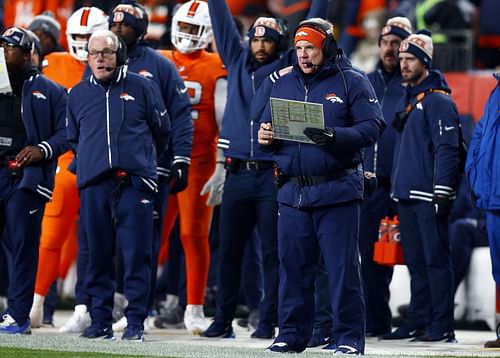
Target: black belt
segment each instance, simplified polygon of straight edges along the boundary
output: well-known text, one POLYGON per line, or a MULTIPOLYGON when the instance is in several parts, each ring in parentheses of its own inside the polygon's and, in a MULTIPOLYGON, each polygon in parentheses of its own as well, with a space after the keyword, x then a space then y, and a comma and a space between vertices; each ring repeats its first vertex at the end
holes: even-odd
POLYGON ((303 176, 289 177, 288 180, 302 187, 315 185, 321 183, 330 181, 335 180, 354 173, 357 170, 353 168, 347 169, 342 169, 326 175, 314 176, 303 176))
POLYGON ((8 157, 4 157, 0 158, 0 167, 5 167, 10 168, 17 167, 16 157, 14 156, 6 156, 8 157))
POLYGON ((125 170, 121 169, 117 169, 115 168, 105 173, 101 176, 99 176, 99 180, 97 181, 109 179, 114 179, 120 182, 120 184, 131 184, 131 178, 130 173, 129 173, 125 170))
POLYGON ((249 161, 244 160, 240 160, 239 165, 239 169, 242 170, 247 170, 252 171, 268 169, 273 167, 274 166, 274 162, 270 161, 259 161, 247 160, 249 161))

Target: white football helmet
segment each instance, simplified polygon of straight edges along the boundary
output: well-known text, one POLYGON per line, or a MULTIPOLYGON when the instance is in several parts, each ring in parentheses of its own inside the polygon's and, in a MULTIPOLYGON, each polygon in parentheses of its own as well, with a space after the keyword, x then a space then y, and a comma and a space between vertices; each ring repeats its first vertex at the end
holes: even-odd
POLYGON ((80 61, 87 61, 87 54, 86 47, 89 40, 76 40, 75 35, 89 35, 98 30, 108 30, 108 23, 106 14, 100 9, 95 7, 82 7, 74 12, 68 19, 67 24, 66 32, 68 45, 70 53, 73 57, 80 61))
POLYGON ((172 18, 171 39, 172 43, 179 52, 186 53, 191 53, 198 50, 206 48, 213 39, 213 35, 207 2, 202 1, 193 0, 181 5, 172 18), (187 23, 198 27, 197 34, 191 34, 179 31, 179 22, 187 23))

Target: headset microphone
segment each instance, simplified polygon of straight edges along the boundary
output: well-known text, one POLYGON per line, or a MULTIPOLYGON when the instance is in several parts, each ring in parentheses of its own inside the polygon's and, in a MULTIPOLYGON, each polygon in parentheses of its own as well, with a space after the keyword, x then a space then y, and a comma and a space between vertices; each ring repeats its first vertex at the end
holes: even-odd
POLYGON ((311 63, 304 63, 304 65, 303 63, 304 67, 308 68, 319 67, 319 65, 311 63))
POLYGON ((104 71, 111 72, 117 68, 115 67, 105 67, 104 69, 106 70, 104 71))

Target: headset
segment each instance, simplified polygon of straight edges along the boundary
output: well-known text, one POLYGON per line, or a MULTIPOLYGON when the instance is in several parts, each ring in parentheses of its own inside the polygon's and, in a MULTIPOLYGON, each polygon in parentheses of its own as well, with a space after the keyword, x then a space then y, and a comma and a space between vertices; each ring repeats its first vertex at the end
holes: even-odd
POLYGON ((118 48, 116 54, 116 66, 119 67, 125 65, 127 62, 127 48, 125 43, 123 39, 118 36, 118 42, 119 40, 118 48))
MULTIPOLYGON (((118 40, 118 47, 116 51, 116 67, 124 66, 127 62, 127 48, 125 43, 124 40, 117 35, 115 35, 118 40)), ((85 50, 88 54, 89 50, 88 47, 89 41, 88 41, 85 46, 85 50)))
POLYGON ((307 27, 312 28, 318 31, 325 35, 325 39, 323 42, 322 48, 323 54, 326 59, 331 60, 335 58, 339 51, 336 40, 333 33, 333 28, 325 24, 312 20, 305 20, 299 24, 294 33, 294 37, 295 37, 297 30, 302 27, 307 27))
MULTIPOLYGON (((284 19, 278 18, 274 18, 278 24, 280 37, 279 36, 279 40, 277 43, 277 48, 278 52, 283 52, 287 50, 289 46, 290 42, 288 30, 287 21, 284 19)), ((255 23, 250 26, 246 36, 248 38, 250 37, 250 33, 254 27, 255 23)))

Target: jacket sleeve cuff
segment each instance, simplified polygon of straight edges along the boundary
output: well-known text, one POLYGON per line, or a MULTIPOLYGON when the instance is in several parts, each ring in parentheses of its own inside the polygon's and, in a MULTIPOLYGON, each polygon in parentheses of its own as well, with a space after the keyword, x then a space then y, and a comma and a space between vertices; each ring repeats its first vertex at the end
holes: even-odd
POLYGON ((191 158, 186 156, 174 156, 173 163, 173 164, 183 162, 188 164, 189 166, 191 163, 191 158))
POLYGON ((42 153, 44 159, 51 159, 52 157, 53 152, 51 147, 49 143, 45 141, 44 141, 37 145, 40 149, 42 153))
POLYGON ((436 195, 450 197, 454 192, 453 188, 443 185, 435 185, 434 188, 434 194, 436 195))

